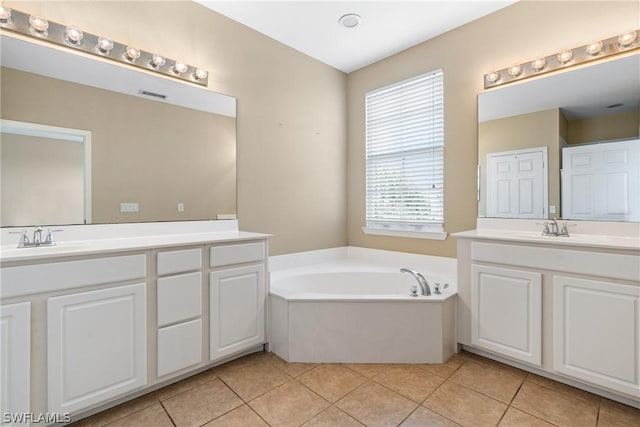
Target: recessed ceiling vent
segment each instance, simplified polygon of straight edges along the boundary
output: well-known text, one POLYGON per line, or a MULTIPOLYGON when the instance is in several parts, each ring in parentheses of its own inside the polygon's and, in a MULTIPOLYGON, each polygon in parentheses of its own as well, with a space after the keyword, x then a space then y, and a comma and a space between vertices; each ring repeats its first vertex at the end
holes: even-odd
POLYGON ((138 91, 138 94, 145 96, 153 97, 159 99, 166 100, 168 96, 163 94, 156 93, 144 90, 143 91, 142 89, 138 91))

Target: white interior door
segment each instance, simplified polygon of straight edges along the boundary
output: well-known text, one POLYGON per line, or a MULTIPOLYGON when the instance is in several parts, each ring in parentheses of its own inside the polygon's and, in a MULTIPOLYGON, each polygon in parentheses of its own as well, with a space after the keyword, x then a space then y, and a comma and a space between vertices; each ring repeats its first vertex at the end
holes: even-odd
POLYGON ((547 160, 547 147, 541 147, 525 150, 491 153, 487 155, 487 216, 492 217, 525 218, 546 218, 547 194, 547 178, 545 167, 547 160))
POLYGON ((640 221, 640 140, 608 142, 563 148, 562 163, 562 217, 574 219, 608 220, 615 221, 640 221))

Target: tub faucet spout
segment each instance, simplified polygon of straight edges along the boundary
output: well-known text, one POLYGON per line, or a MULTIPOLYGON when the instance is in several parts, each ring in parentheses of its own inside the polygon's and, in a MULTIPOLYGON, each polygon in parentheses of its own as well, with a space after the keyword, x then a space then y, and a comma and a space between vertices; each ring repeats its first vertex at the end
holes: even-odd
POLYGON ((400 271, 402 273, 408 273, 414 276, 414 277, 418 282, 421 291, 421 295, 427 296, 431 296, 431 291, 428 283, 424 276, 420 273, 414 269, 410 268, 401 268, 400 271))

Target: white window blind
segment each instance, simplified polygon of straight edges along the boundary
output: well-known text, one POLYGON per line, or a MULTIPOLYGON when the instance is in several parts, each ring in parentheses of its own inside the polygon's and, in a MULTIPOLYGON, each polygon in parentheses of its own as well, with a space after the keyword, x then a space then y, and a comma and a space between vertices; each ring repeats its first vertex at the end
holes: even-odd
POLYGON ((443 204, 444 97, 443 90, 443 72, 439 69, 392 85, 369 92, 366 96, 366 229, 383 229, 387 230, 441 232, 444 217, 443 204))

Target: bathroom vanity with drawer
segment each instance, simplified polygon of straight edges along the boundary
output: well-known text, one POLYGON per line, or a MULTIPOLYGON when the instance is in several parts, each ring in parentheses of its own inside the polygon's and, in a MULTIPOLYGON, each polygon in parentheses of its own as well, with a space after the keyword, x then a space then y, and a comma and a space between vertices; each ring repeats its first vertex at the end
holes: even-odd
POLYGON ((458 239, 458 342, 468 349, 542 375, 636 406, 640 406, 640 241, 637 237, 622 236, 574 235, 568 238, 541 236, 539 232, 490 229, 479 229, 455 234, 458 239))
POLYGON ((244 354, 261 349, 266 341, 268 235, 230 230, 205 231, 68 242, 49 248, 4 249, 1 260, 0 314, 2 327, 0 336, 2 348, 8 349, 8 357, 2 357, 2 371, 11 373, 2 378, 2 412, 29 413, 85 414, 100 410, 244 354))

